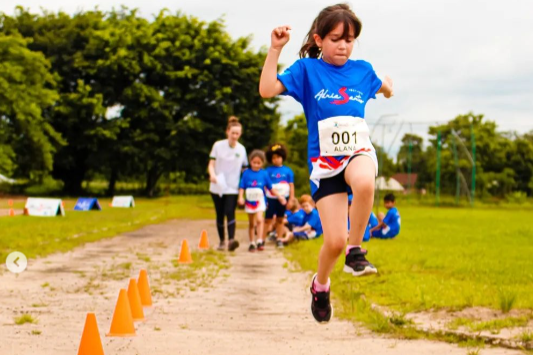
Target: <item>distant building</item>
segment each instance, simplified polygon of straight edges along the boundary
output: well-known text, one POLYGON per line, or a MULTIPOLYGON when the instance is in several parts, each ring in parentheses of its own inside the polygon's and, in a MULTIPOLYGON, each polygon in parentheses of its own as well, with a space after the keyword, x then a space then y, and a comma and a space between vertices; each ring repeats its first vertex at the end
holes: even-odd
POLYGON ((394 175, 393 174, 392 178, 399 182, 405 189, 409 189, 409 185, 412 189, 414 189, 417 181, 418 175, 419 174, 413 173, 410 174, 410 185, 409 183, 409 174, 405 173, 398 173, 394 175))

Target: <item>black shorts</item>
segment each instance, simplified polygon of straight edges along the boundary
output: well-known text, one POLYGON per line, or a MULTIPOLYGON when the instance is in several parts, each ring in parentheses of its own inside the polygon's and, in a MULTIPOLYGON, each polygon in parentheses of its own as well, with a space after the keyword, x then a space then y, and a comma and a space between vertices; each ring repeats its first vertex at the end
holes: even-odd
POLYGON ((316 204, 321 198, 331 195, 339 193, 351 193, 351 189, 349 185, 345 182, 345 169, 340 173, 332 177, 323 179, 320 180, 319 187, 312 197, 316 204))
POLYGON ((279 201, 280 200, 276 199, 267 198, 267 208, 265 218, 268 219, 272 219, 274 215, 275 216, 279 218, 284 217, 285 215, 286 210, 286 206, 282 205, 279 201))

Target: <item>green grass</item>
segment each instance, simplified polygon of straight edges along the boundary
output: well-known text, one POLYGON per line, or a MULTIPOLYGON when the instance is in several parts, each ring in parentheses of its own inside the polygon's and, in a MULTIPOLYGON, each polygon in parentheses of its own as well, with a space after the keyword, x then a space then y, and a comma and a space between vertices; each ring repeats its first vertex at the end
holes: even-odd
POLYGON ((459 327, 464 326, 469 330, 473 332, 485 331, 489 331, 495 333, 499 332, 499 330, 506 328, 521 327, 526 326, 531 318, 527 316, 522 316, 520 317, 510 317, 485 321, 478 321, 466 318, 457 318, 448 324, 448 327, 453 330, 457 330, 459 327))
MULTIPOLYGON (((390 320, 382 319, 370 305, 377 304, 401 313, 439 309, 456 310, 473 306, 481 306, 508 311, 512 308, 533 309, 533 223, 529 223, 532 215, 531 210, 512 210, 488 208, 476 209, 439 208, 415 206, 399 206, 402 219, 401 235, 394 240, 372 240, 363 246, 369 250, 368 259, 380 270, 377 276, 357 278, 342 272, 344 257, 340 258, 331 277, 333 296, 340 301, 341 309, 338 315, 365 322, 372 329, 383 330, 394 325, 390 320)), ((296 262, 305 270, 316 271, 318 254, 323 238, 313 241, 296 243, 285 249, 287 257, 296 262)))
POLYGON ((194 263, 186 264, 179 264, 175 260, 173 265, 176 267, 176 271, 166 275, 162 278, 169 278, 177 282, 182 286, 186 286, 192 291, 196 290, 201 287, 209 287, 213 279, 218 276, 221 270, 228 269, 230 264, 227 255, 210 249, 206 251, 192 251, 191 256, 194 263))
POLYGON ((28 323, 32 324, 36 324, 38 322, 36 318, 35 318, 29 314, 24 314, 20 316, 15 318, 15 324, 18 325, 22 325, 28 323))
MULTIPOLYGON (((66 216, 53 218, 20 216, 0 218, 0 228, 1 232, 0 245, 0 260, 4 260, 11 251, 21 251, 29 258, 47 255, 56 252, 64 252, 82 244, 114 236, 118 234, 137 229, 143 226, 156 223, 175 218, 192 219, 215 219, 213 204, 210 196, 173 196, 168 198, 148 199, 135 198, 136 207, 131 209, 109 208, 110 199, 98 199, 104 210, 87 212, 73 211, 76 200, 64 200, 66 212, 66 216)), ((238 213, 238 220, 246 220, 244 213, 238 213)), ((3 203, 7 204, 6 200, 2 199, 3 203)))

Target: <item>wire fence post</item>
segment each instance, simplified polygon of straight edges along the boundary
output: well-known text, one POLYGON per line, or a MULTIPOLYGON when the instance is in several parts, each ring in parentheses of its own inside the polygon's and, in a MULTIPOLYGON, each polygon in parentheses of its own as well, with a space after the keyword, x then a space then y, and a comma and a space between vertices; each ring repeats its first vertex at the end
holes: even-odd
POLYGON ((441 145, 442 147, 441 140, 441 134, 440 129, 437 134, 437 159, 436 180, 436 206, 439 206, 440 202, 440 185, 441 165, 441 145))

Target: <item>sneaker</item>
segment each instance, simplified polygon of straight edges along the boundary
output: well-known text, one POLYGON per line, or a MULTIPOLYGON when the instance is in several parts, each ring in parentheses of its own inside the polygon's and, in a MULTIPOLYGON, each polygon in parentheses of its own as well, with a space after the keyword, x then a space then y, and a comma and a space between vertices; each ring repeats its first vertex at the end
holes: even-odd
POLYGON ((230 239, 229 241, 228 248, 229 251, 233 251, 239 247, 239 243, 238 241, 234 239, 230 239))
POLYGON ((350 273, 354 276, 359 276, 371 274, 376 274, 377 270, 371 263, 366 260, 365 256, 368 252, 364 249, 358 248, 352 248, 349 253, 346 257, 343 272, 350 273))
POLYGON ((284 244, 281 240, 277 240, 276 242, 276 246, 278 249, 282 249, 284 248, 284 244))
POLYGON ((264 249, 264 247, 265 243, 261 241, 262 242, 258 242, 257 245, 257 250, 259 251, 263 251, 264 249))
POLYGON ((225 241, 221 241, 218 247, 217 248, 218 251, 222 251, 226 250, 226 245, 225 241))
POLYGON ((275 231, 273 231, 268 234, 268 240, 271 242, 276 242, 277 234, 275 231))
POLYGON ((333 309, 330 303, 330 291, 324 292, 317 292, 314 288, 314 282, 318 274, 315 274, 312 279, 312 283, 310 289, 312 295, 311 310, 313 316, 318 323, 324 324, 329 322, 333 314, 333 309))
POLYGON ((250 244, 249 247, 249 252, 256 252, 256 248, 255 244, 250 244))

